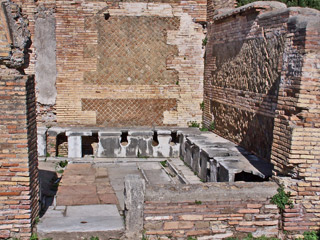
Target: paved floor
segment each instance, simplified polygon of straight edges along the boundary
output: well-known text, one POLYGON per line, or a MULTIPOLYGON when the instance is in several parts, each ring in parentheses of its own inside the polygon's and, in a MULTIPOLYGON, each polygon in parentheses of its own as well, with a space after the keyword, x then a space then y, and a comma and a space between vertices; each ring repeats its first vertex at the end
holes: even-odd
MULTIPOLYGON (((156 160, 129 159, 121 161, 119 160, 100 161, 89 163, 69 163, 64 172, 58 187, 55 204, 49 208, 41 219, 37 227, 38 235, 42 238, 65 239, 82 239, 97 236, 101 239, 116 239, 120 237, 124 230, 123 218, 122 216, 124 208, 124 182, 125 176, 130 174, 139 175, 143 178, 150 184, 179 184, 168 171, 163 165, 167 165, 156 160)), ((52 169, 55 176, 54 168, 55 164, 49 161, 40 163, 39 168, 44 170, 48 173, 52 169)), ((182 168, 181 173, 196 178, 191 170, 183 165, 177 167, 182 168)), ((178 158, 172 161, 168 159, 171 163, 182 164, 178 158)), ((49 173, 45 176, 51 176, 49 173)))
POLYGON ((119 238, 123 234, 124 228, 123 218, 120 216, 116 205, 109 205, 102 204, 98 205, 67 206, 59 206, 55 208, 51 207, 38 224, 37 229, 38 237, 42 238, 65 239, 81 239, 93 237, 100 237, 100 239, 112 239, 119 238))
POLYGON ((106 168, 94 168, 92 164, 88 163, 81 164, 69 164, 66 169, 64 173, 61 181, 59 185, 56 200, 56 205, 59 206, 90 205, 97 204, 114 204, 118 205, 118 201, 114 191, 112 187, 108 176, 108 172, 106 168))

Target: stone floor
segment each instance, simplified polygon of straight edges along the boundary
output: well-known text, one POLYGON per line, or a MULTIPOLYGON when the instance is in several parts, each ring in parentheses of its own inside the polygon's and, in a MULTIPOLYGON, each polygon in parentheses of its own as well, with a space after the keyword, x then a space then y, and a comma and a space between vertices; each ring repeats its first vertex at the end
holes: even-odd
POLYGON ((99 239, 118 239, 123 235, 124 227, 123 218, 120 216, 116 205, 108 204, 102 204, 98 205, 63 206, 50 207, 37 226, 37 232, 39 239, 52 239, 56 240, 75 239, 89 239, 92 237, 99 237, 99 239))
POLYGON ((69 164, 64 172, 61 182, 60 182, 56 198, 56 206, 70 206, 83 205, 106 204, 112 204, 119 205, 118 200, 114 191, 114 190, 110 184, 110 181, 108 176, 108 172, 106 168, 95 168, 92 164, 88 163, 81 164, 69 164))
MULTIPOLYGON (((176 164, 182 162, 178 159, 148 159, 133 158, 129 159, 105 159, 89 163, 82 159, 78 162, 70 162, 67 166, 62 176, 56 176, 56 166, 60 159, 54 161, 40 162, 39 168, 46 173, 45 176, 54 176, 54 180, 61 178, 53 205, 48 208, 41 219, 37 227, 38 236, 42 238, 65 239, 83 239, 97 236, 101 239, 116 239, 120 238, 124 230, 123 218, 124 204, 124 182, 125 176, 130 174, 139 175, 143 178, 150 184, 179 184, 180 182, 174 179, 174 174, 169 172, 168 167, 164 167, 164 161, 176 164)), ((174 168, 182 168, 178 171, 183 175, 179 177, 185 179, 184 175, 185 173, 187 178, 192 179, 192 183, 200 183, 200 181, 189 168, 181 165, 174 168)), ((47 179, 45 184, 41 184, 48 189, 49 183, 47 179)), ((42 192, 48 192, 45 188, 42 192)))

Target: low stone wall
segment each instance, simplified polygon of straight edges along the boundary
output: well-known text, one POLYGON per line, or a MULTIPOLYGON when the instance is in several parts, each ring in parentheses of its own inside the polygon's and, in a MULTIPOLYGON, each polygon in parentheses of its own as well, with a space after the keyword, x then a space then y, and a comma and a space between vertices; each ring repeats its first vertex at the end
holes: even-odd
POLYGON ((279 211, 276 205, 270 203, 270 198, 276 193, 277 184, 270 182, 262 183, 211 183, 188 185, 146 185, 145 202, 143 213, 145 234, 151 239, 157 239, 160 237, 187 238, 187 236, 196 236, 200 239, 220 239, 228 237, 243 237, 250 233, 254 236, 278 236, 279 232, 278 227, 280 219, 279 211))

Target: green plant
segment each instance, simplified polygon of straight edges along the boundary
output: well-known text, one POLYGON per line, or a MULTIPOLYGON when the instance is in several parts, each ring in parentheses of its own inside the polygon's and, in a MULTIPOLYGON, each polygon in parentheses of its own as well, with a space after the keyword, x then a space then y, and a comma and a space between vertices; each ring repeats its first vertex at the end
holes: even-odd
POLYGON ((190 121, 188 122, 187 123, 188 127, 190 127, 199 128, 200 126, 199 122, 198 124, 197 121, 190 121))
POLYGON ((286 193, 284 190, 284 186, 282 184, 277 190, 278 193, 273 196, 271 200, 271 203, 276 204, 281 211, 284 210, 286 205, 287 205, 291 208, 293 208, 293 203, 291 199, 290 201, 290 197, 291 193, 289 192, 286 193))
MULTIPOLYGON (((320 231, 316 232, 317 231, 307 231, 303 233, 303 240, 319 240, 320 238, 320 231)), ((302 238, 298 238, 295 240, 302 240, 302 238)))
MULTIPOLYGON (((280 240, 280 239, 273 237, 267 237, 264 235, 263 235, 259 237, 252 237, 254 236, 250 233, 244 238, 242 239, 245 240, 280 240)), ((238 238, 234 238, 230 237, 232 238, 226 238, 229 240, 238 240, 238 238)))
POLYGON ((63 169, 59 169, 61 170, 55 171, 60 174, 61 174, 65 171, 63 169))
POLYGON ((46 155, 46 157, 50 157, 50 153, 47 152, 46 155))
POLYGON ((37 216, 34 221, 35 224, 38 224, 40 220, 39 216, 37 216))
POLYGON ((204 104, 203 100, 200 104, 200 108, 203 112, 204 110, 204 104))
POLYGON ((202 46, 206 46, 206 45, 208 41, 207 37, 205 37, 202 41, 202 46))
POLYGON ((179 85, 179 81, 176 81, 176 85, 179 85))
POLYGON ((167 160, 163 160, 165 161, 160 161, 160 163, 163 167, 167 167, 168 165, 167 164, 167 160))
POLYGON ((188 235, 187 240, 198 240, 196 239, 198 238, 189 236, 188 235))
POLYGON ((61 168, 65 168, 68 164, 68 161, 66 160, 62 161, 61 162, 60 160, 59 165, 61 168))
POLYGON ((202 203, 202 201, 195 200, 195 204, 197 205, 201 205, 202 203))
POLYGON ((146 234, 143 234, 141 240, 148 240, 148 237, 146 236, 144 235, 146 234))
POLYGON ((30 240, 38 240, 38 237, 36 233, 33 233, 30 238, 30 240))
POLYGON ((143 158, 148 159, 150 157, 146 156, 141 155, 140 151, 138 149, 137 157, 139 158, 143 158))
POLYGON ((201 131, 209 131, 208 127, 207 129, 202 123, 202 127, 198 129, 201 131))
POLYGON ((99 240, 99 238, 97 237, 90 237, 90 240, 99 240))
POLYGON ((216 122, 212 121, 209 126, 208 128, 211 132, 212 131, 215 129, 215 123, 216 122))

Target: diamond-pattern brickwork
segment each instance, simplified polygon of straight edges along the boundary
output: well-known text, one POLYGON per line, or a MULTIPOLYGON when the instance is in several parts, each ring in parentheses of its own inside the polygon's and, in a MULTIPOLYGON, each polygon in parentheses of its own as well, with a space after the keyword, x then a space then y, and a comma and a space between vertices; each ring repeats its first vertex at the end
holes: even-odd
POLYGON ((147 126, 151 124, 151 123, 156 126, 164 125, 163 123, 164 115, 164 111, 176 111, 177 105, 177 99, 82 99, 82 111, 96 111, 96 123, 114 127, 123 126, 147 126))
MULTIPOLYGON (((85 72, 83 81, 87 84, 110 85, 144 85, 175 84, 178 80, 178 72, 173 69, 167 69, 167 61, 178 55, 178 49, 176 45, 167 45, 167 30, 178 30, 181 20, 177 17, 137 16, 133 17, 129 16, 112 16, 107 20, 101 18, 96 22, 98 31, 98 44, 96 47, 98 61, 97 66, 97 71, 93 72, 85 72)), ((92 56, 93 49, 89 47, 84 47, 84 55, 89 57, 92 56)))

